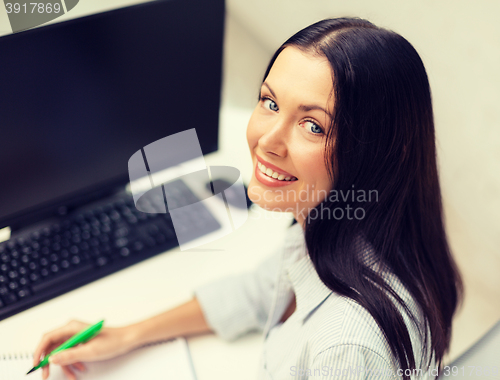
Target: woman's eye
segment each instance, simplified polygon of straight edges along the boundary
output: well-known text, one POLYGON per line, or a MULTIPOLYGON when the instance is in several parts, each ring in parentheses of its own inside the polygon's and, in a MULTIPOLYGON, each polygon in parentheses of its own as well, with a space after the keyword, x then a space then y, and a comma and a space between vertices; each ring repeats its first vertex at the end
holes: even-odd
POLYGON ((304 125, 306 129, 307 130, 314 134, 319 134, 323 133, 323 131, 321 127, 320 127, 315 123, 311 121, 306 121, 304 124, 304 125))
POLYGON ((273 111, 277 112, 279 109, 276 103, 270 99, 266 98, 264 100, 264 106, 268 108, 273 111))

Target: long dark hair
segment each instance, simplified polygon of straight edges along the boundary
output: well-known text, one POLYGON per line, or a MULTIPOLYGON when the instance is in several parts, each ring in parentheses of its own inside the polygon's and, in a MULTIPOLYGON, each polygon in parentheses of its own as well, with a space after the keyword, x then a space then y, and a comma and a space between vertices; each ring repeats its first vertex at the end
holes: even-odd
POLYGON ((298 32, 285 42, 274 54, 264 76, 265 81, 276 58, 285 47, 294 46, 308 53, 326 57, 331 65, 335 104, 332 124, 325 140, 326 148, 325 162, 337 193, 348 194, 353 188, 376 192, 378 201, 367 202, 364 198, 334 199, 327 197, 316 209, 363 209, 364 213, 352 218, 312 218, 310 212, 306 222, 305 237, 309 255, 321 280, 332 290, 357 302, 371 314, 380 327, 403 372, 403 379, 410 379, 404 370, 417 368, 409 333, 401 314, 389 298, 388 293, 395 298, 416 324, 417 318, 377 271, 373 270, 356 255, 355 240, 360 233, 372 246, 377 259, 394 273, 418 303, 424 315, 424 333, 419 329, 423 342, 422 362, 426 351, 429 367, 433 356, 440 372, 444 355, 449 349, 453 314, 463 299, 463 286, 459 272, 450 251, 444 226, 443 211, 436 159, 435 134, 430 90, 426 71, 418 54, 408 41, 394 32, 380 28, 365 20, 357 18, 338 18, 320 21, 298 32), (430 348, 426 331, 430 331, 430 348))

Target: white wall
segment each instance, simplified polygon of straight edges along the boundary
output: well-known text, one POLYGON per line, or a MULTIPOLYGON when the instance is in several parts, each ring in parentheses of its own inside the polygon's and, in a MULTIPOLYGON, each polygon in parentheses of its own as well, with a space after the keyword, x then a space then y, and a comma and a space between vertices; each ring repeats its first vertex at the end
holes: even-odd
MULTIPOLYGON (((456 319, 450 357, 454 358, 500 318, 500 224, 497 220, 500 213, 500 107, 500 33, 500 27, 497 19, 500 14, 500 2, 493 0, 472 1, 468 0, 349 0, 227 0, 228 14, 226 29, 224 68, 223 107, 240 108, 241 114, 249 113, 255 104, 260 81, 268 61, 275 49, 290 35, 311 23, 327 17, 356 16, 366 18, 378 25, 398 32, 410 41, 421 55, 429 76, 434 102, 439 164, 450 241, 466 283, 466 302, 456 319)), ((68 18, 138 2, 129 0, 81 0, 77 7, 64 17, 68 18)), ((8 21, 1 3, 0 8, 0 34, 9 33, 8 21)), ((233 127, 239 131, 233 136, 243 136, 246 125, 242 123, 233 127)), ((246 143, 239 138, 233 144, 246 150, 246 143)))

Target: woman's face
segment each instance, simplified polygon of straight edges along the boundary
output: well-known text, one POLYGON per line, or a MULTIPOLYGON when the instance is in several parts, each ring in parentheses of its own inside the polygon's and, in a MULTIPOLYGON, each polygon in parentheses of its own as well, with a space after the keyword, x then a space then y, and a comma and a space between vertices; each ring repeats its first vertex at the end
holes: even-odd
POLYGON ((295 219, 302 225, 309 211, 320 203, 334 186, 328 176, 327 168, 324 161, 324 148, 327 130, 330 126, 333 107, 333 90, 331 68, 326 58, 311 55, 291 46, 285 48, 278 56, 261 88, 260 99, 250 119, 247 129, 247 138, 254 167, 253 175, 248 187, 249 198, 255 203, 268 210, 287 212, 293 212, 295 219))

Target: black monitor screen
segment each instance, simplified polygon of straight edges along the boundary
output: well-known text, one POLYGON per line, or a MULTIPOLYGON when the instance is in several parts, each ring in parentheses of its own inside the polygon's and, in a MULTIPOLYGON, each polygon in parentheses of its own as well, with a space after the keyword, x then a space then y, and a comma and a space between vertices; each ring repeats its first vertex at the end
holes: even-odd
POLYGON ((217 149, 219 107, 220 103, 224 0, 158 0, 34 29, 0 38, 0 224, 0 228, 8 225, 12 220, 42 207, 53 206, 95 188, 103 188, 119 181, 127 182, 128 158, 143 146, 175 133, 195 127, 204 155, 217 149))

